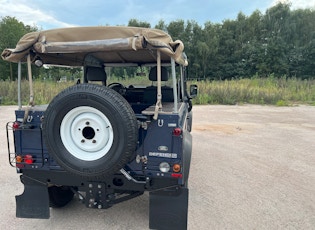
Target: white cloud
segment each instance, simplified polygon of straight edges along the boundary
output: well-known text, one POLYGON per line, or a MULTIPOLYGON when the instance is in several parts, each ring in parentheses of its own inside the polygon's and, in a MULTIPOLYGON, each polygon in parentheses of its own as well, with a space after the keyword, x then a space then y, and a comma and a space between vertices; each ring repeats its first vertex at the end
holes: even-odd
POLYGON ((308 8, 315 9, 315 0, 274 0, 272 4, 273 6, 280 2, 285 3, 290 3, 293 10, 294 9, 304 9, 308 8))
POLYGON ((76 26, 71 24, 70 24, 60 21, 48 12, 43 11, 38 8, 30 6, 28 6, 33 4, 27 4, 22 0, 22 1, 0 0, 0 6, 1 4, 0 12, 0 16, 3 17, 7 16, 14 17, 20 21, 22 21, 25 25, 29 25, 33 26, 33 25, 45 27, 45 25, 49 25, 55 27, 67 27, 76 26))

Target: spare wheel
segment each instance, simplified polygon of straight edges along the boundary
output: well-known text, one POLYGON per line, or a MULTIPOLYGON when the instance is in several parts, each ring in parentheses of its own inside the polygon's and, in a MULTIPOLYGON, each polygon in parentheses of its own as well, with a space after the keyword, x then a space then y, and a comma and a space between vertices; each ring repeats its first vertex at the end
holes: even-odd
POLYGON ((137 121, 134 113, 128 102, 120 95, 110 88, 93 84, 79 84, 70 87, 58 94, 52 101, 45 112, 43 124, 43 137, 49 153, 64 169, 72 173, 83 177, 94 178, 104 177, 109 174, 117 172, 127 163, 131 160, 134 155, 137 143, 138 135, 137 121))

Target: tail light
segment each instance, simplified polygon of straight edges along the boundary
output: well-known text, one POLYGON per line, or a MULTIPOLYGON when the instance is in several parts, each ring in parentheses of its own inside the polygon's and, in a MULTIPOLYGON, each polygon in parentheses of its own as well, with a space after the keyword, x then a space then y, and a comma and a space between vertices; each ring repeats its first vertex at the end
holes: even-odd
POLYGON ((21 163, 23 162, 27 164, 31 164, 35 161, 34 160, 31 154, 26 154, 28 155, 22 156, 18 155, 15 157, 16 163, 21 163))
POLYGON ((24 162, 27 164, 32 164, 34 161, 32 155, 28 154, 24 156, 24 162))
POLYGON ((174 164, 173 167, 173 172, 177 173, 181 171, 181 167, 180 164, 174 164))
POLYGON ((181 128, 174 128, 173 133, 174 136, 179 136, 183 133, 182 132, 181 128))
POLYGON ((177 178, 181 178, 184 176, 180 173, 181 169, 181 165, 179 164, 174 164, 172 168, 173 170, 173 174, 172 172, 171 177, 177 178))
POLYGON ((20 123, 18 122, 14 122, 12 126, 14 130, 18 129, 20 127, 20 123))
POLYGON ((16 156, 15 160, 16 158, 16 163, 21 163, 23 160, 22 156, 18 155, 19 156, 16 156))

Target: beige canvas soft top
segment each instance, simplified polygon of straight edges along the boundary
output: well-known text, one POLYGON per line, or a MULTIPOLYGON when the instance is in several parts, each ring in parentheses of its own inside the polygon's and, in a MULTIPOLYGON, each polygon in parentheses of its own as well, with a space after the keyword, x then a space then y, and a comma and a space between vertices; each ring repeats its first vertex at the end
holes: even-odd
POLYGON ((172 57, 177 63, 185 66, 188 64, 186 56, 183 52, 184 46, 180 40, 173 41, 171 37, 166 33, 160 30, 147 28, 133 27, 107 27, 99 26, 97 27, 81 27, 65 28, 42 31, 29 33, 23 36, 17 44, 15 49, 5 49, 1 55, 4 60, 12 62, 25 62, 28 54, 30 54, 32 62, 39 59, 45 64, 73 66, 82 66, 86 64, 85 62, 87 55, 91 55, 105 64, 108 63, 132 63, 140 65, 146 63, 156 63, 157 57, 155 50, 159 50, 161 54, 161 63, 169 62, 172 57))

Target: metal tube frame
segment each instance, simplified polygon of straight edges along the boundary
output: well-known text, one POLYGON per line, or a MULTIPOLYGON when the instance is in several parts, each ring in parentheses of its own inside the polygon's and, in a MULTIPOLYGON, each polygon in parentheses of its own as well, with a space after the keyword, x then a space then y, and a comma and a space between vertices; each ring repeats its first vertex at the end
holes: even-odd
POLYGON ((21 96, 21 61, 19 61, 18 64, 18 109, 20 110, 22 109, 21 96))
POLYGON ((160 110, 162 109, 162 104, 161 99, 162 101, 161 86, 161 55, 159 50, 157 50, 157 101, 155 106, 155 110, 153 118, 155 120, 157 120, 159 111, 160 110))
POLYGON ((175 61, 172 57, 171 59, 171 63, 172 75, 173 88, 174 104, 174 113, 178 113, 178 105, 177 88, 176 76, 175 65, 175 61))

